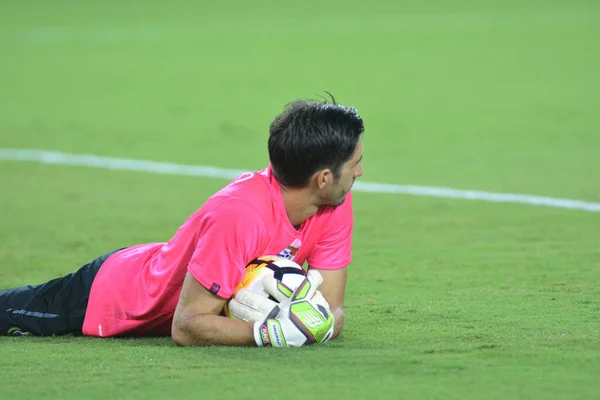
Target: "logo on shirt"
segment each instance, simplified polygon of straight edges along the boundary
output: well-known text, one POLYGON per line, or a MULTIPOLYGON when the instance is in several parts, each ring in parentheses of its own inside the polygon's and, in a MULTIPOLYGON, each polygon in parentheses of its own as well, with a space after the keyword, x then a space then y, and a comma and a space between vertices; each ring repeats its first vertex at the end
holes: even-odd
POLYGON ((245 181, 254 177, 254 172, 246 172, 239 175, 235 178, 234 183, 239 183, 245 181))
POLYGON ((278 256, 288 259, 292 261, 295 259, 297 252, 298 252, 301 245, 301 241, 298 239, 295 240, 286 248, 279 253, 278 256))
POLYGON ((213 283, 210 289, 210 293, 211 292, 216 295, 219 291, 220 289, 220 285, 216 284, 218 283, 213 283))

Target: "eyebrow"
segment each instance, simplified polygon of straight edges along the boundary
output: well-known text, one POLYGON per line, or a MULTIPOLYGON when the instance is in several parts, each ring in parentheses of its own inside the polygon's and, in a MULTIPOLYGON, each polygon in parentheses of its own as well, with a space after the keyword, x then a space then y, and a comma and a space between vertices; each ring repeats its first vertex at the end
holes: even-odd
POLYGON ((357 165, 362 161, 363 155, 361 154, 360 158, 358 160, 354 165, 356 166, 357 165))

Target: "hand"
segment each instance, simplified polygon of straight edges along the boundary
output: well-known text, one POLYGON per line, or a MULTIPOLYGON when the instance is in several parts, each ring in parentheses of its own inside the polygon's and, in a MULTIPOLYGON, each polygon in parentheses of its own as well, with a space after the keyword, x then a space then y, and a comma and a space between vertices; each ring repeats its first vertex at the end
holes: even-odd
POLYGON ((255 293, 245 288, 243 288, 236 293, 235 297, 232 298, 227 305, 228 313, 232 318, 248 322, 264 321, 277 305, 277 303, 265 297, 255 293))
POLYGON ((323 343, 329 340, 333 334, 334 316, 324 298, 317 290, 323 279, 319 271, 313 270, 308 272, 307 277, 294 292, 281 282, 268 277, 263 278, 263 286, 268 293, 276 299, 279 303, 262 322, 257 320, 254 325, 254 337, 258 346, 282 347, 296 347, 318 343, 323 343))

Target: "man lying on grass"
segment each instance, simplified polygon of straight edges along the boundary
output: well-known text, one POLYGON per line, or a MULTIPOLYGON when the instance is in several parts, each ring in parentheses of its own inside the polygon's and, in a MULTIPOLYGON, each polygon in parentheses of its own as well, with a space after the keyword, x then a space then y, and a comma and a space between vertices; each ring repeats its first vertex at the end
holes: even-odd
MULTIPOLYGON (((333 335, 307 342, 326 341, 339 335, 344 325, 343 308, 347 269, 351 261, 351 244, 353 225, 351 188, 356 178, 362 175, 363 121, 354 108, 331 102, 294 101, 271 123, 268 148, 270 162, 265 169, 241 175, 206 201, 176 232, 169 242, 142 244, 116 250, 93 260, 75 272, 36 286, 24 286, 0 291, 0 335, 35 335, 40 336, 74 334, 101 337, 118 337, 171 336, 176 344, 182 346, 222 345, 298 346, 308 341, 301 325, 333 324, 333 335), (334 317, 318 322, 290 308, 293 302, 286 298, 277 307, 257 310, 265 317, 251 323, 223 316, 223 309, 244 276, 245 266, 254 259, 265 255, 277 255, 293 258, 300 266, 307 262, 309 272, 306 283, 313 287, 306 303, 322 297, 334 317)), ((260 302, 247 299, 249 308, 260 302)))

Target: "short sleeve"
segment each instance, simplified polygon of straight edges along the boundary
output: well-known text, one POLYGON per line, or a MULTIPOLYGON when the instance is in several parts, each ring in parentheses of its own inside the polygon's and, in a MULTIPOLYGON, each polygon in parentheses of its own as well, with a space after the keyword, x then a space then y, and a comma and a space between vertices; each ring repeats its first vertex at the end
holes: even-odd
POLYGON ((344 268, 352 262, 352 237, 354 220, 353 216, 352 201, 352 194, 348 193, 343 204, 335 208, 327 221, 321 236, 307 258, 308 264, 313 268, 327 270, 332 270, 344 268))
POLYGON ((188 271, 205 288, 222 298, 229 299, 233 294, 235 289, 243 278, 246 266, 259 252, 265 233, 265 225, 258 212, 249 205, 241 201, 223 201, 206 212, 201 218, 196 248, 188 265, 188 271))

